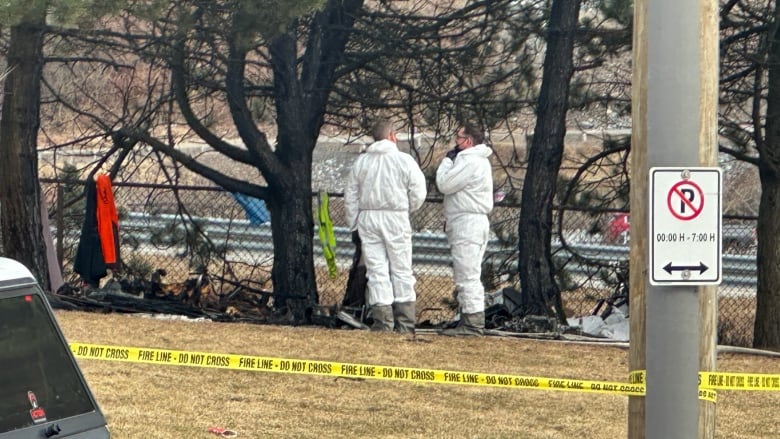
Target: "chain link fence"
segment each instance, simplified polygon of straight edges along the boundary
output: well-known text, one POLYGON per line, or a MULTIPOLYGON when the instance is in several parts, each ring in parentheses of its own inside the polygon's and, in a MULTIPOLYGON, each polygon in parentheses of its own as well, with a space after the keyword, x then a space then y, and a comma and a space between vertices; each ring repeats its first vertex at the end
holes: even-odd
MULTIPOLYGON (((113 191, 120 215, 121 251, 125 268, 123 274, 147 279, 155 274, 166 273, 163 282, 176 283, 207 273, 222 295, 243 287, 258 291, 272 291, 271 272, 273 253, 270 224, 263 223, 262 202, 239 198, 218 188, 116 183, 113 191)), ((601 301, 626 288, 630 214, 618 211, 566 210, 555 214, 553 253, 567 317, 589 315, 601 301)), ((724 218, 723 237, 723 282, 719 290, 719 343, 748 346, 752 341, 756 286, 755 259, 755 218, 724 218)), ((414 236, 414 268, 417 281, 418 322, 442 323, 455 314, 451 307, 454 285, 440 199, 429 199, 412 217, 414 236)), ((66 282, 74 284, 80 281, 73 271, 73 261, 84 217, 83 181, 43 180, 43 191, 48 203, 58 251, 66 282)), ((511 203, 498 202, 490 215, 492 232, 488 250, 483 261, 483 280, 487 293, 518 285, 517 262, 519 207, 511 203)), ((342 194, 330 194, 329 210, 337 238, 335 278, 329 275, 316 229, 313 236, 318 290, 322 306, 339 304, 344 296, 354 250, 345 222, 342 194)), ((312 215, 316 218, 317 199, 314 195, 312 215)))

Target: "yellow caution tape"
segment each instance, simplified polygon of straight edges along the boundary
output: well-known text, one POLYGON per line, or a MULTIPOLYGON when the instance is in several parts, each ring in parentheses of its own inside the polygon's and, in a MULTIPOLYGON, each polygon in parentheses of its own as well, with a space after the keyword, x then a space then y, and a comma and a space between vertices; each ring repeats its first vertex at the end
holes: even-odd
POLYGON ((713 372, 699 372, 699 385, 703 388, 723 390, 740 390, 763 391, 780 391, 780 374, 735 373, 713 372))
MULTIPOLYGON (((254 356, 159 349, 75 343, 69 343, 70 348, 75 358, 197 367, 329 376, 351 378, 484 386, 506 388, 538 389, 633 396, 644 396, 646 388, 646 372, 641 370, 630 372, 628 383, 606 381, 557 378, 500 374, 494 374, 386 366, 254 356)), ((780 375, 740 373, 699 372, 699 399, 717 403, 717 390, 780 390, 780 375)))
MULTIPOLYGON (((761 391, 780 391, 780 374, 742 373, 700 371, 698 375, 699 389, 722 390, 738 390, 761 391)), ((642 370, 629 372, 629 382, 633 383, 646 384, 646 371, 642 370)))
POLYGON ((70 349, 76 358, 198 367, 327 376, 364 379, 388 380, 413 382, 485 386, 507 388, 540 389, 635 396, 644 396, 645 386, 616 382, 568 379, 499 374, 494 374, 384 366, 350 363, 304 360, 254 356, 129 347, 112 346, 77 343, 70 343, 70 349))
POLYGON ((633 384, 640 384, 645 385, 646 383, 645 372, 644 370, 636 370, 638 371, 633 371, 629 372, 629 382, 633 384))
MULTIPOLYGON (((707 401, 714 403, 718 402, 717 401, 717 393, 715 390, 699 386, 698 393, 698 397, 700 400, 707 401)), ((642 370, 632 371, 629 374, 629 383, 636 385, 646 386, 646 371, 642 370)))
POLYGON ((708 401, 714 403, 718 402, 717 401, 717 392, 711 389, 702 389, 701 387, 698 391, 698 398, 701 400, 708 401))

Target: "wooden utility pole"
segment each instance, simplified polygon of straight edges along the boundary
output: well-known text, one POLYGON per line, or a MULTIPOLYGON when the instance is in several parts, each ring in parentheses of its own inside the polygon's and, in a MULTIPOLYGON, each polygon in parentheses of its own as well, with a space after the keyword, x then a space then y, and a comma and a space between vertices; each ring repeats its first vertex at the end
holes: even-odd
MULTIPOLYGON (((647 35, 646 25, 647 7, 650 0, 634 0, 633 63, 632 94, 632 130, 630 160, 630 171, 631 181, 642 183, 630 185, 630 210, 633 214, 630 223, 629 289, 630 293, 629 310, 630 336, 629 367, 630 371, 646 370, 645 346, 646 330, 645 296, 648 283, 648 217, 646 213, 649 196, 649 188, 644 182, 648 181, 647 148, 647 35)), ((645 401, 643 397, 630 396, 628 404, 628 439, 641 439, 645 437, 645 401)))
POLYGON ((649 170, 654 167, 717 167, 718 49, 718 2, 714 0, 635 0, 634 9, 632 117, 631 184, 630 312, 631 316, 629 370, 647 370, 648 397, 630 397, 628 411, 628 435, 630 439, 651 438, 714 438, 714 403, 694 402, 690 394, 696 370, 715 370, 716 356, 717 286, 653 286, 649 284, 649 203, 650 197, 649 170), (679 370, 679 374, 657 366, 664 361, 677 362, 670 370, 679 370), (692 361, 685 359, 692 348, 698 351, 698 358, 692 361), (647 358, 660 353, 671 358, 647 358))
MULTIPOLYGON (((699 39, 701 59, 701 125, 699 135, 699 159, 702 166, 718 166, 718 115, 719 79, 719 2, 715 0, 700 0, 699 7, 701 19, 700 23, 701 29, 699 39)), ((718 285, 699 286, 699 329, 700 333, 699 356, 699 371, 716 371, 717 352, 718 285)), ((715 403, 699 400, 698 433, 699 439, 715 439, 715 403)))

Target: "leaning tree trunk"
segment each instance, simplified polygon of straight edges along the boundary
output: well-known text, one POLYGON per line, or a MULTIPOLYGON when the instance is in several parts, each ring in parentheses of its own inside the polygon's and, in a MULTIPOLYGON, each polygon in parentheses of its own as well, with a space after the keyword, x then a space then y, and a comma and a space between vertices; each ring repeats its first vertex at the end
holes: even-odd
POLYGON ((555 268, 551 253, 552 223, 552 208, 558 173, 562 161, 570 80, 573 73, 573 54, 574 38, 580 10, 580 0, 555 0, 552 4, 547 41, 547 50, 543 67, 543 74, 537 113, 537 119, 529 156, 528 169, 524 182, 519 225, 519 274, 522 290, 528 299, 526 314, 555 316, 564 324, 567 318, 562 308, 560 291, 554 278, 555 268))
POLYGON ((753 344, 756 348, 780 349, 780 287, 780 268, 776 265, 780 258, 780 39, 780 2, 775 5, 775 24, 771 33, 768 60, 768 91, 766 121, 766 140, 760 147, 759 173, 762 190, 759 207, 757 230, 758 245, 757 252, 757 273, 758 279, 756 313, 753 344))
POLYGON ((4 162, 0 174, 0 232, 5 256, 18 260, 32 271, 45 291, 50 291, 50 285, 45 246, 42 233, 41 208, 41 195, 38 180, 37 139, 39 124, 40 88, 43 60, 42 47, 44 28, 44 14, 40 12, 40 16, 13 26, 10 33, 10 42, 6 56, 8 68, 12 69, 5 80, 4 96, 0 124, 0 156, 4 162))

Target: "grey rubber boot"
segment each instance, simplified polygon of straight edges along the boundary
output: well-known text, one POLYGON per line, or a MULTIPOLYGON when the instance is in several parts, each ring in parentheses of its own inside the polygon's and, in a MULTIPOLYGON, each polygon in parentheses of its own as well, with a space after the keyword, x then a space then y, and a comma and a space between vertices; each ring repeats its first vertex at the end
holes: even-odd
POLYGON ((373 331, 392 331, 394 327, 394 323, 393 310, 391 305, 375 305, 371 307, 371 311, 373 319, 373 323, 370 329, 373 331))
POLYGON ((411 301, 409 302, 397 302, 393 304, 393 311, 395 322, 395 331, 402 333, 415 333, 416 314, 415 316, 416 308, 416 302, 411 301))
POLYGON ((466 314, 462 314, 459 322, 456 327, 440 331, 439 334, 447 336, 484 336, 485 320, 485 316, 484 312, 477 312, 479 313, 466 314))

